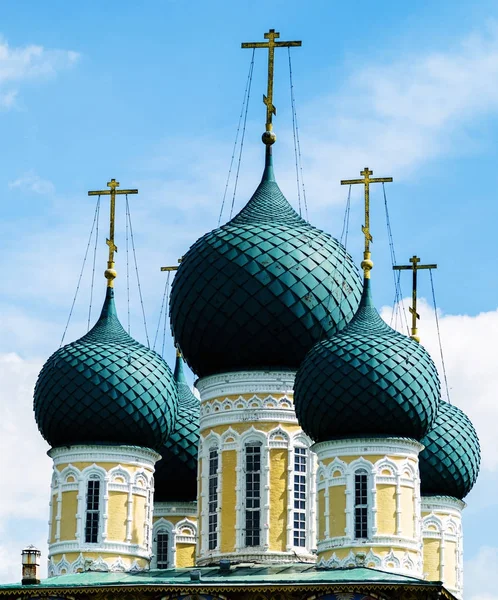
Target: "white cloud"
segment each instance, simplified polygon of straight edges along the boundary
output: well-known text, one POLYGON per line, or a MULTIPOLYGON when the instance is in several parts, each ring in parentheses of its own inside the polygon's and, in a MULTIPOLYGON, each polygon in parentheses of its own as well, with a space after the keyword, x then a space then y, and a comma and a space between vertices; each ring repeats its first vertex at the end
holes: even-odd
POLYGON ((465 589, 465 597, 469 600, 498 600, 498 595, 495 577, 489 575, 495 571, 492 565, 498 564, 498 547, 483 546, 475 557, 465 563, 465 579, 464 583, 465 589))
POLYGON ((0 538, 2 542, 0 549, 0 581, 19 579, 20 565, 20 550, 29 543, 40 544, 46 558, 46 546, 50 481, 51 475, 51 462, 46 453, 48 447, 39 434, 33 417, 32 396, 34 386, 41 364, 35 360, 24 360, 15 354, 0 354, 0 388, 1 392, 0 411, 0 479, 3 483, 5 493, 0 494, 0 538), (8 557, 5 561, 1 557, 8 557))
MULTIPOLYGON (((451 402, 461 408, 472 420, 480 439, 483 469, 498 470, 498 448, 496 444, 496 422, 498 422, 498 404, 495 399, 498 388, 498 371, 496 367, 496 340, 498 336, 498 308, 496 311, 484 312, 474 316, 438 313, 443 352, 450 392, 451 402)), ((423 345, 427 348, 439 369, 444 395, 444 384, 434 311, 425 300, 420 299, 417 308, 421 318, 419 331, 423 345)), ((390 324, 392 308, 384 307, 381 312, 384 319, 390 324)), ((411 300, 405 299, 403 303, 406 308, 410 305, 411 300)))
MULTIPOLYGON (((331 201, 330 189, 340 191, 339 179, 356 177, 364 165, 370 166, 378 176, 394 176, 396 180, 406 179, 427 162, 443 155, 472 152, 478 142, 466 134, 465 125, 470 120, 498 112, 498 24, 492 23, 484 32, 473 34, 444 52, 428 52, 402 56, 384 64, 374 63, 358 68, 336 95, 323 95, 307 106, 300 107, 301 130, 305 155, 305 173, 308 191, 314 207, 331 201)), ((344 200, 344 193, 336 193, 336 199, 344 200)), ((290 170, 287 176, 296 179, 290 170)), ((329 86, 325 81, 321 88, 329 86)))
POLYGON ((62 70, 72 67, 78 60, 80 56, 77 52, 68 50, 48 49, 38 45, 31 45, 20 47, 11 47, 4 38, 0 37, 0 107, 7 109, 14 106, 20 83, 29 80, 43 80, 53 78, 62 70))
POLYGON ((51 181, 43 179, 32 171, 28 171, 20 177, 8 183, 9 189, 18 189, 22 191, 27 191, 42 195, 47 195, 55 193, 55 186, 51 181))

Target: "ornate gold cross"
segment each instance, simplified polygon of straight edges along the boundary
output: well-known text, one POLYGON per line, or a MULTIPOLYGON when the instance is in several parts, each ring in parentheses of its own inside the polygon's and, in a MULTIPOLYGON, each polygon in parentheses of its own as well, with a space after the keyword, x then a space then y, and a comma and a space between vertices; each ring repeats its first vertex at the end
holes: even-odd
POLYGON ((264 37, 269 42, 241 43, 241 48, 268 48, 268 79, 267 96, 263 95, 263 101, 267 108, 266 115, 266 135, 262 140, 269 145, 274 142, 276 138, 274 134, 270 135, 272 131, 272 115, 276 115, 276 109, 273 103, 274 58, 274 51, 276 47, 298 47, 302 45, 302 41, 278 42, 274 41, 279 38, 281 34, 270 28, 269 32, 265 33, 264 37))
MULTIPOLYGON (((161 271, 164 272, 169 272, 178 270, 179 266, 179 265, 175 266, 165 266, 160 268, 161 271)), ((178 263, 181 263, 183 258, 183 257, 179 259, 178 258, 178 263)))
POLYGON ((373 266, 370 253, 370 242, 374 242, 370 230, 370 210, 369 189, 370 183, 378 183, 393 182, 393 177, 383 178, 373 178, 369 177, 374 173, 367 168, 360 172, 364 179, 341 180, 341 185, 365 184, 365 225, 361 227, 365 237, 364 259, 360 265, 363 269, 365 278, 370 278, 370 271, 373 266))
POLYGON ((120 184, 115 179, 111 179, 111 181, 106 184, 111 190, 88 191, 88 195, 91 196, 110 195, 110 229, 109 238, 105 240, 109 248, 109 253, 107 270, 105 272, 105 276, 108 281, 108 287, 113 287, 115 278, 117 274, 114 268, 114 253, 118 250, 115 244, 114 231, 115 233, 115 200, 116 194, 120 195, 125 194, 138 194, 138 189, 117 190, 120 184))
POLYGON ((417 272, 421 269, 437 269, 437 264, 420 265, 420 258, 415 255, 409 259, 412 264, 410 265, 393 266, 393 269, 398 271, 405 270, 413 270, 412 300, 412 306, 408 308, 412 316, 412 333, 411 338, 418 342, 420 342, 417 329, 417 319, 420 319, 420 316, 417 312, 417 272))

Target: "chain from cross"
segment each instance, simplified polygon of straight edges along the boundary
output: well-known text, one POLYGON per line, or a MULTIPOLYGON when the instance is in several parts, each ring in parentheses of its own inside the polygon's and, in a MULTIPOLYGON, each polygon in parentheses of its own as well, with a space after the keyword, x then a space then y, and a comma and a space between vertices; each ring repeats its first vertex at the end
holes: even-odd
POLYGON ((111 179, 106 185, 111 189, 105 190, 89 191, 87 195, 92 196, 110 195, 110 221, 109 238, 105 240, 109 248, 109 253, 107 270, 105 272, 105 276, 108 281, 108 287, 113 287, 113 282, 117 274, 114 268, 114 253, 119 250, 115 244, 115 199, 116 195, 125 195, 138 194, 138 189, 117 190, 120 184, 115 179, 111 179))
POLYGON ((436 269, 438 264, 430 264, 424 265, 420 264, 420 258, 415 255, 409 259, 411 265, 405 265, 393 266, 393 270, 401 271, 402 270, 412 270, 413 273, 412 278, 412 306, 408 308, 412 316, 411 338, 420 343, 420 337, 418 336, 417 323, 417 318, 419 321, 420 316, 417 312, 417 274, 419 270, 430 269, 436 269))
POLYGON ((242 43, 241 48, 268 48, 268 79, 267 96, 263 95, 263 101, 267 108, 266 115, 266 132, 271 132, 273 127, 272 124, 272 115, 276 115, 276 109, 273 103, 274 62, 274 50, 278 47, 299 47, 302 45, 302 41, 297 41, 283 42, 285 41, 276 42, 275 40, 279 38, 281 34, 270 28, 270 31, 264 34, 264 38, 268 40, 267 42, 242 43))
POLYGON ((393 181, 393 177, 381 178, 370 178, 374 171, 370 171, 367 166, 360 174, 364 177, 361 179, 345 180, 341 180, 341 185, 346 185, 363 184, 365 187, 365 225, 362 226, 362 232, 364 233, 365 239, 364 259, 361 265, 363 269, 366 278, 370 278, 370 271, 373 266, 370 256, 370 243, 374 241, 370 231, 370 184, 375 183, 384 183, 393 181))

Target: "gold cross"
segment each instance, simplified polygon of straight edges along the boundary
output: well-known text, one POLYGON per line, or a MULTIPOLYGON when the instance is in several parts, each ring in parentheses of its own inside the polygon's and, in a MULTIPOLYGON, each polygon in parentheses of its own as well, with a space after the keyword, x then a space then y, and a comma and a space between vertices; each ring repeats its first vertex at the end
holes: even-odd
POLYGON ((263 95, 263 101, 267 108, 266 115, 266 134, 262 140, 268 145, 272 144, 276 138, 274 134, 271 134, 272 130, 272 115, 276 115, 276 109, 273 103, 273 90, 274 68, 274 49, 277 47, 301 47, 302 41, 280 42, 274 41, 279 38, 281 34, 270 28, 269 32, 265 33, 264 37, 269 42, 241 43, 241 48, 268 48, 268 79, 267 96, 263 95))
POLYGON ((92 196, 110 195, 110 229, 109 238, 105 240, 109 248, 109 253, 107 270, 105 272, 105 276, 108 281, 108 287, 113 287, 115 278, 117 274, 114 268, 114 253, 118 250, 115 244, 114 231, 115 233, 115 200, 116 194, 120 195, 125 194, 138 194, 138 189, 117 190, 120 184, 115 179, 111 179, 111 181, 106 184, 111 190, 107 190, 89 191, 87 195, 92 196))
POLYGON ((410 265, 393 266, 393 269, 398 271, 405 270, 413 270, 412 300, 412 307, 409 307, 409 310, 412 315, 412 333, 411 338, 418 342, 420 342, 417 329, 417 319, 420 319, 420 315, 417 312, 417 272, 421 269, 437 269, 437 264, 420 265, 420 258, 415 255, 409 259, 412 264, 410 265))
POLYGON ((383 178, 373 178, 369 177, 374 173, 367 168, 360 172, 364 179, 345 180, 341 180, 341 185, 365 184, 365 225, 361 227, 365 237, 364 259, 361 264, 364 271, 365 278, 370 278, 370 271, 373 266, 370 255, 370 242, 374 242, 370 232, 370 209, 369 188, 371 183, 378 183, 393 182, 393 177, 383 178))
MULTIPOLYGON (((162 267, 159 269, 163 272, 169 272, 178 270, 179 266, 164 266, 166 267, 162 267)), ((178 258, 178 263, 181 263, 183 259, 183 257, 179 259, 178 258)))

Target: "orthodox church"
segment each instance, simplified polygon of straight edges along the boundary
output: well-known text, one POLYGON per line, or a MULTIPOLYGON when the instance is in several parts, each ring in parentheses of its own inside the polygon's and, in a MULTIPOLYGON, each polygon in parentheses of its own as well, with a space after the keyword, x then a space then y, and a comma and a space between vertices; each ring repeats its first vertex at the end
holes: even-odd
POLYGON ((268 47, 270 64, 262 180, 243 209, 232 220, 199 238, 184 255, 173 281, 170 305, 171 325, 178 351, 174 373, 158 354, 134 340, 121 325, 115 306, 114 205, 117 182, 110 182, 111 222, 106 296, 99 319, 86 335, 54 352, 41 370, 34 393, 34 415, 53 462, 48 539, 48 579, 39 580, 40 550, 24 549, 22 584, 0 586, 0 595, 12 598, 116 598, 137 599, 343 600, 463 598, 463 500, 476 482, 480 460, 479 439, 463 411, 441 399, 439 377, 433 361, 419 341, 396 332, 381 319, 374 304, 368 206, 365 217, 365 250, 360 272, 343 246, 329 234, 311 225, 294 210, 277 185, 273 161, 273 50, 296 42, 275 42, 279 35, 270 29, 265 42, 245 47, 268 47), (197 377, 195 396, 184 377, 184 359, 197 377))

